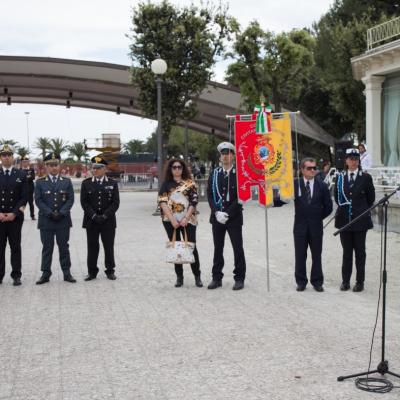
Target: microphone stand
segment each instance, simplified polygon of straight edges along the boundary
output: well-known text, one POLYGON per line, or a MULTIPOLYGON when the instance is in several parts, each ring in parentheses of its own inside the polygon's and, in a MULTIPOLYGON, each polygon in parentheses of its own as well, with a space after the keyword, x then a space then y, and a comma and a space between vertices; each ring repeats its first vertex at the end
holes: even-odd
POLYGON ((386 293, 387 275, 386 264, 387 242, 387 230, 388 210, 389 198, 393 196, 400 188, 400 186, 388 194, 385 194, 380 200, 349 223, 334 233, 334 236, 338 235, 342 231, 352 225, 372 210, 380 206, 383 208, 384 224, 383 256, 383 262, 382 281, 383 285, 382 308, 382 333, 381 356, 381 360, 376 369, 370 371, 352 374, 345 376, 339 376, 336 380, 341 381, 351 378, 376 373, 380 373, 381 375, 388 374, 400 378, 400 375, 389 370, 389 364, 387 360, 385 360, 385 345, 386 311, 386 293))

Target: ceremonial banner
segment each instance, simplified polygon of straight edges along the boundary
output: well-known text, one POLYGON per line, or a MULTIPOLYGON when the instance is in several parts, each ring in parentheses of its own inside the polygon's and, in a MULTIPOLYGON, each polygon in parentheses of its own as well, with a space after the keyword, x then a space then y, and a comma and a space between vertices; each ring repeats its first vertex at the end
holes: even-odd
POLYGON ((240 202, 245 202, 251 198, 251 186, 258 186, 259 198, 259 204, 266 206, 270 206, 273 202, 273 188, 279 188, 281 200, 287 200, 293 198, 294 193, 293 182, 291 129, 289 113, 285 113, 271 119, 271 133, 261 134, 256 134, 256 114, 253 115, 250 121, 241 121, 239 115, 236 116, 235 127, 235 141, 237 160, 238 197, 240 202))

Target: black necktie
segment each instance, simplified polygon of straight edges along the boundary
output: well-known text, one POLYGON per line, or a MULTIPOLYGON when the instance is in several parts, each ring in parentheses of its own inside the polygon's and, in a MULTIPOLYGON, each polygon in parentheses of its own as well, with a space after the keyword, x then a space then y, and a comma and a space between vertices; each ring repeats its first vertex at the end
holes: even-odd
POLYGON ((308 204, 311 204, 312 197, 311 196, 311 192, 310 183, 308 180, 306 183, 306 199, 308 204))
POLYGON ((354 174, 352 171, 350 174, 349 188, 352 189, 352 186, 353 188, 355 182, 354 178, 354 174))
POLYGON ((5 175, 8 177, 10 174, 9 175, 10 172, 7 168, 5 171, 5 175))
POLYGON ((53 184, 55 184, 57 180, 57 177, 55 176, 53 176, 52 179, 53 184))

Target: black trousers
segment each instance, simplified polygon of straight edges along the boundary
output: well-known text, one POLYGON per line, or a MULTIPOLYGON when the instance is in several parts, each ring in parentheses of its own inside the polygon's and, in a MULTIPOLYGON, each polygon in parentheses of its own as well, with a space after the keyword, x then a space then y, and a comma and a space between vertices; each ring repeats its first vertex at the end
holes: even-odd
POLYGON ((31 218, 34 218, 35 215, 34 210, 34 196, 33 198, 34 192, 30 190, 28 192, 28 201, 30 210, 30 214, 31 218))
POLYGON ((295 256, 295 275, 296 283, 300 286, 306 286, 308 282, 306 267, 307 253, 308 247, 310 248, 312 261, 310 279, 312 286, 319 286, 323 285, 324 279, 322 268, 321 255, 322 253, 323 237, 322 233, 318 230, 318 232, 314 231, 309 226, 304 233, 294 232, 295 256))
POLYGON ((340 233, 340 237, 343 250, 342 269, 342 279, 343 283, 350 283, 350 279, 352 274, 353 260, 353 250, 355 254, 356 276, 356 283, 364 283, 365 279, 366 245, 365 247, 367 231, 344 231, 340 233))
POLYGON ((11 253, 11 264, 12 270, 11 275, 12 279, 21 278, 22 274, 21 269, 21 232, 22 228, 23 220, 18 218, 11 222, 0 222, 0 280, 3 280, 5 273, 5 252, 8 239, 10 247, 11 253))
POLYGON ((87 239, 87 247, 88 251, 87 258, 88 275, 96 276, 99 271, 97 264, 100 247, 99 242, 99 238, 101 238, 104 250, 105 266, 105 273, 108 275, 114 273, 115 269, 114 247, 115 235, 115 228, 106 227, 99 225, 95 226, 86 227, 87 239))
POLYGON ((246 262, 243 248, 242 227, 241 225, 233 226, 217 223, 212 223, 212 229, 214 245, 214 252, 212 274, 214 280, 222 280, 224 275, 222 271, 224 266, 224 261, 223 252, 226 232, 228 232, 233 249, 234 255, 234 265, 235 267, 233 271, 235 281, 244 281, 246 273, 246 262))
MULTIPOLYGON (((194 276, 200 276, 201 272, 200 269, 199 254, 198 256, 197 244, 193 252, 195 262, 191 266, 192 272, 194 276)), ((190 242, 196 243, 196 226, 191 224, 187 224, 186 229, 189 243, 190 242)), ((163 225, 167 233, 169 239, 171 242, 174 230, 172 225, 169 221, 163 221, 163 225)), ((175 264, 175 272, 178 277, 183 278, 183 264, 175 264)), ((177 229, 176 240, 181 240, 181 236, 183 238, 184 234, 182 226, 177 229)))
POLYGON ((40 234, 42 245, 42 253, 41 270, 43 274, 48 277, 51 275, 51 271, 52 259, 54 247, 54 239, 56 239, 57 244, 59 251, 59 259, 60 265, 64 275, 68 275, 70 271, 71 264, 69 248, 68 240, 69 242, 70 228, 64 229, 58 229, 50 230, 40 229, 40 234))

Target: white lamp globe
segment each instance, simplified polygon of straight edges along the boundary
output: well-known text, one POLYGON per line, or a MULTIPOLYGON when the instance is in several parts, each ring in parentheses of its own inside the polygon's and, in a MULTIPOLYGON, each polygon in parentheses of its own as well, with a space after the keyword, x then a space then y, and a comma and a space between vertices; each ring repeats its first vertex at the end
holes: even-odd
POLYGON ((163 75, 167 70, 167 65, 165 61, 163 59, 159 58, 152 61, 151 65, 151 69, 154 74, 159 75, 163 75))

